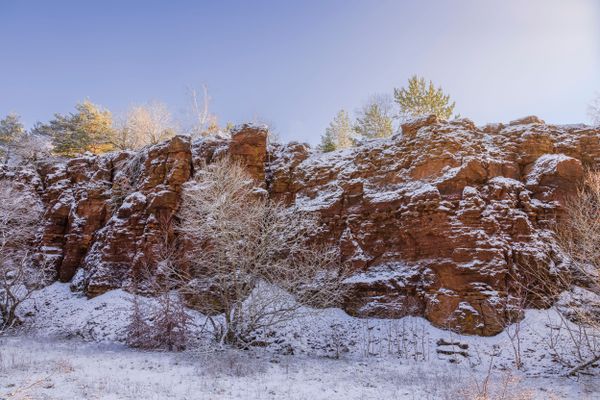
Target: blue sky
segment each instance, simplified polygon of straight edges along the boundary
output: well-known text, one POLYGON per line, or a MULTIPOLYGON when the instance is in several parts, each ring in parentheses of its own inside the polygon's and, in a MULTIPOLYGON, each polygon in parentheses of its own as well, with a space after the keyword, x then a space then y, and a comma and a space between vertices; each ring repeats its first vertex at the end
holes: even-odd
POLYGON ((211 107, 222 123, 229 121, 238 123, 257 119, 271 123, 284 139, 316 142, 339 108, 354 112, 371 94, 391 92, 416 72, 443 86, 457 103, 457 112, 479 123, 505 121, 533 113, 550 122, 567 123, 586 121, 586 105, 600 89, 600 0, 443 0, 398 1, 375 0, 231 1, 160 1, 144 0, 62 1, 0 0, 0 115, 17 111, 27 125, 50 119, 55 112, 68 113, 77 102, 87 98, 119 114, 131 105, 157 100, 167 103, 175 116, 183 116, 187 104, 186 87, 207 84, 212 100, 211 107))

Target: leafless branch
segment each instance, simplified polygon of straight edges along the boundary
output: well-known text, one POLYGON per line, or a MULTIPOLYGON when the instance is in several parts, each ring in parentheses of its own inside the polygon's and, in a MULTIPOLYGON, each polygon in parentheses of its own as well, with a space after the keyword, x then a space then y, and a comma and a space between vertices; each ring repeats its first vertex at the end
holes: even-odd
POLYGON ((342 274, 336 249, 311 244, 311 238, 319 226, 312 216, 270 201, 263 191, 256 189, 255 184, 240 164, 224 159, 208 166, 197 174, 194 181, 187 184, 183 193, 183 203, 178 217, 180 221, 177 227, 180 237, 185 238, 183 244, 187 269, 180 269, 179 276, 185 283, 183 290, 187 298, 199 305, 204 312, 210 315, 222 314, 222 319, 215 318, 218 328, 217 336, 221 343, 248 345, 254 341, 254 334, 297 317, 308 309, 306 305, 329 306, 340 300, 342 293, 342 274))

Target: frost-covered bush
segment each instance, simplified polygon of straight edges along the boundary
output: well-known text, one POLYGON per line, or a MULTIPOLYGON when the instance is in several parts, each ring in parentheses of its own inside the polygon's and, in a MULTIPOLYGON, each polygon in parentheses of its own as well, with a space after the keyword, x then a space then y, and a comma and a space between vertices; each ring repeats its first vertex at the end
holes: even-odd
POLYGON ((588 296, 579 306, 563 308, 562 314, 578 325, 577 332, 570 332, 572 336, 581 338, 575 342, 575 346, 585 348, 590 355, 585 358, 581 356, 581 363, 573 368, 570 373, 574 374, 600 361, 600 346, 597 341, 600 336, 600 317, 597 312, 600 307, 600 172, 590 172, 586 177, 583 185, 577 192, 566 204, 564 221, 557 229, 558 241, 562 250, 569 258, 574 268, 573 283, 587 286, 588 296), (589 342, 595 344, 590 347, 589 342))
POLYGON ((30 297, 32 293, 47 281, 51 273, 43 262, 33 266, 31 256, 32 245, 41 216, 41 206, 35 197, 22 188, 11 182, 3 181, 0 187, 0 332, 20 323, 17 313, 18 306, 30 297))
POLYGON ((588 369, 600 362, 600 271, 600 172, 589 172, 577 192, 564 202, 564 213, 556 226, 556 238, 560 251, 565 257, 562 267, 543 260, 519 266, 524 276, 513 280, 524 288, 524 296, 547 308, 549 331, 544 340, 551 357, 570 371, 566 374, 573 375, 588 369))
POLYGON ((148 349, 163 349, 171 351, 180 351, 186 348, 189 338, 189 330, 190 318, 180 297, 176 294, 166 293, 162 293, 156 299, 156 306, 151 308, 142 306, 137 296, 134 296, 132 302, 132 312, 130 322, 127 328, 127 336, 126 341, 129 346, 137 348, 148 349))
POLYGON ((197 298, 202 311, 216 318, 210 318, 219 342, 244 346, 253 344, 256 339, 255 333, 288 321, 308 310, 303 304, 325 307, 337 303, 342 295, 342 275, 335 249, 310 244, 311 237, 319 228, 315 218, 292 208, 287 208, 268 199, 264 190, 257 189, 242 165, 225 159, 208 166, 197 173, 194 180, 185 185, 177 230, 183 238, 185 273, 179 275, 184 282, 184 292, 188 298, 197 298))

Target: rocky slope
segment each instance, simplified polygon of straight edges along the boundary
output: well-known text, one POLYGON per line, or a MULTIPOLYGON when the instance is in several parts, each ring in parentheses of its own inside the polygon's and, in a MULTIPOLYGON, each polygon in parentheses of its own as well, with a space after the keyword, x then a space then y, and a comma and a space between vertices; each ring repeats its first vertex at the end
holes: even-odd
POLYGON ((497 124, 478 127, 466 119, 442 121, 429 117, 403 124, 402 135, 386 140, 368 141, 353 149, 325 154, 312 152, 307 145, 296 143, 266 147, 267 132, 263 128, 244 125, 237 130, 231 140, 218 138, 195 141, 180 136, 137 153, 123 152, 39 164, 37 175, 20 172, 0 172, 0 178, 21 180, 33 185, 47 204, 37 260, 51 260, 61 281, 69 281, 92 296, 129 285, 137 270, 153 263, 167 234, 171 235, 170 221, 179 207, 181 187, 199 168, 224 153, 243 161, 258 184, 267 189, 273 198, 319 214, 324 227, 322 240, 340 244, 344 260, 351 266, 352 276, 347 280, 352 290, 343 308, 355 316, 397 317, 409 314, 423 315, 438 326, 475 334, 490 335, 500 332, 506 319, 506 302, 516 290, 514 282, 523 264, 559 272, 562 262, 552 243, 551 227, 560 217, 561 203, 573 193, 586 168, 600 168, 600 130, 581 125, 563 126, 548 125, 533 116, 504 125, 497 124))

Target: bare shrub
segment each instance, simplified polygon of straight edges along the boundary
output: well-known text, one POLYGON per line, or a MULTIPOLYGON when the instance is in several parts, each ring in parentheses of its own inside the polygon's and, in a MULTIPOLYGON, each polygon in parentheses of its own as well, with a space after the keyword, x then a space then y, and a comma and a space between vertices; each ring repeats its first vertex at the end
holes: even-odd
MULTIPOLYGON (((493 376, 491 366, 486 375, 481 379, 473 378, 470 383, 466 382, 464 386, 458 389, 456 394, 458 398, 466 400, 532 400, 536 398, 535 393, 531 390, 524 387, 521 383, 521 379, 514 375, 509 371, 504 371, 500 377, 493 376)), ((548 399, 556 399, 559 397, 554 397, 551 393, 547 393, 548 399)))
MULTIPOLYGON (((592 294, 596 301, 600 300, 600 172, 589 172, 575 195, 566 202, 564 222, 557 226, 557 237, 559 245, 571 262, 573 273, 573 283, 584 286, 592 294)), ((600 304, 593 304, 586 301, 578 307, 569 307, 569 320, 577 322, 578 332, 569 331, 569 333, 577 343, 587 348, 591 354, 588 359, 584 360, 570 370, 569 374, 574 374, 600 361, 600 349, 588 343, 598 343, 600 336, 600 317, 597 312, 600 304)))
POLYGON ((600 282, 600 172, 590 172, 586 177, 582 186, 578 190, 576 194, 566 202, 564 221, 557 228, 557 236, 560 247, 569 257, 574 267, 574 272, 579 273, 597 292, 600 282))
POLYGON ((528 304, 528 294, 532 285, 528 283, 527 278, 531 276, 530 274, 522 274, 523 271, 511 273, 511 280, 518 282, 512 290, 512 293, 500 299, 499 302, 502 312, 495 317, 500 326, 504 328, 503 333, 508 337, 511 347, 514 362, 516 370, 521 370, 524 366, 523 354, 522 327, 522 320, 524 316, 526 307, 528 304))
POLYGON ((505 328, 505 334, 509 337, 513 352, 515 365, 519 369, 523 367, 521 327, 521 320, 526 308, 534 304, 536 308, 546 309, 546 325, 548 329, 538 333, 542 342, 546 347, 553 360, 568 370, 567 375, 574 374, 598 361, 600 353, 600 332, 596 321, 599 304, 594 307, 593 293, 576 285, 585 283, 580 279, 575 277, 576 271, 571 271, 563 266, 559 267, 550 260, 533 260, 519 265, 519 273, 514 275, 512 279, 515 284, 514 293, 506 299, 504 318, 501 322, 505 328))
POLYGON ((130 322, 127 329, 127 344, 132 347, 147 349, 162 349, 172 351, 181 351, 186 349, 192 322, 181 294, 176 288, 180 283, 176 278, 177 250, 172 234, 171 219, 163 216, 158 218, 158 232, 152 254, 145 254, 144 260, 140 261, 141 265, 135 269, 132 278, 132 285, 130 289, 133 293, 130 322), (151 295, 146 301, 141 301, 143 295, 151 295))
POLYGON ((595 98, 590 102, 588 109, 588 115, 593 125, 600 125, 600 93, 597 93, 595 98))
POLYGON ((52 274, 44 262, 33 267, 31 256, 32 246, 41 216, 41 205, 33 196, 13 183, 9 182, 2 182, 0 189, 0 333, 11 327, 20 324, 20 320, 17 314, 18 307, 46 282, 52 274))
MULTIPOLYGON (((127 344, 132 347, 146 349, 162 349, 170 351, 181 351, 186 349, 188 343, 191 319, 179 292, 171 290, 171 282, 162 280, 158 271, 151 271, 145 267, 144 272, 145 293, 147 291, 153 294, 153 299, 143 304, 140 300, 139 282, 137 277, 133 287, 133 295, 130 322, 127 328, 127 344)), ((169 262, 169 260, 162 260, 159 262, 169 262)))
POLYGON ((134 296, 131 302, 131 311, 130 320, 126 332, 127 333, 126 342, 130 347, 146 349, 156 348, 156 344, 154 339, 153 330, 151 324, 148 320, 149 319, 147 311, 142 309, 138 296, 134 292, 134 296))
POLYGON ((152 307, 145 307, 141 305, 138 295, 134 295, 132 302, 132 308, 130 322, 127 328, 127 336, 126 341, 128 345, 135 348, 148 349, 162 349, 170 351, 181 351, 186 349, 189 337, 189 332, 190 318, 187 312, 184 304, 180 297, 175 293, 161 293, 155 299, 157 304, 152 307))
POLYGON ((507 303, 505 326, 515 353, 515 361, 518 367, 522 365, 520 354, 520 315, 526 306, 534 306, 548 309, 548 334, 542 338, 554 360, 568 369, 567 375, 575 375, 600 361, 600 286, 600 235, 600 173, 590 172, 574 196, 566 200, 563 215, 556 227, 556 242, 564 260, 557 265, 553 260, 536 258, 528 260, 521 260, 511 279, 514 283, 514 295, 507 303))
POLYGON ((256 340, 256 333, 291 320, 310 310, 305 305, 326 307, 341 301, 343 275, 335 248, 311 244, 311 238, 319 229, 316 219, 300 210, 283 206, 268 199, 264 190, 258 189, 241 164, 223 159, 197 172, 195 179, 184 188, 177 229, 184 242, 186 269, 178 275, 185 284, 183 291, 191 299, 196 298, 201 310, 208 314, 219 342, 244 346, 253 344, 256 340))

